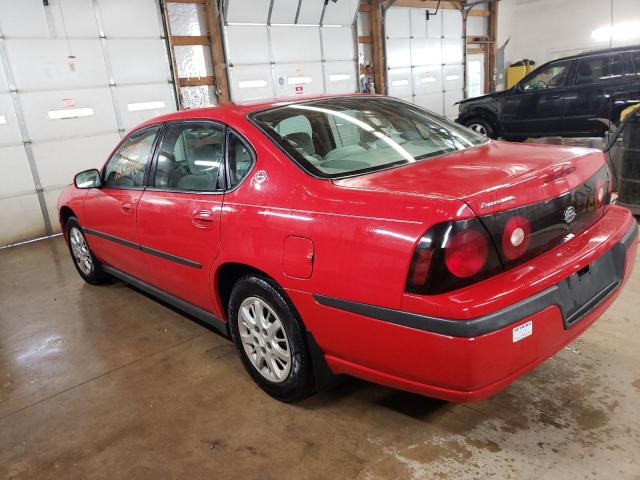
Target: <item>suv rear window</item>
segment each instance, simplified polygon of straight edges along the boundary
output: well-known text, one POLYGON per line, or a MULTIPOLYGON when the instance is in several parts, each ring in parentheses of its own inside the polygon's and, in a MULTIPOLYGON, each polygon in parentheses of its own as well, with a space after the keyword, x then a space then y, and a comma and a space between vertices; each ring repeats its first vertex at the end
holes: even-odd
POLYGON ((487 138, 474 133, 460 126, 408 103, 385 97, 367 97, 361 96, 293 103, 252 114, 250 118, 270 137, 272 141, 309 173, 324 178, 333 178, 378 170, 397 165, 415 162, 448 153, 461 150, 486 142, 487 138))
POLYGON ((607 55, 581 59, 577 62, 575 85, 589 84, 608 80, 622 77, 624 74, 624 62, 621 55, 607 55))

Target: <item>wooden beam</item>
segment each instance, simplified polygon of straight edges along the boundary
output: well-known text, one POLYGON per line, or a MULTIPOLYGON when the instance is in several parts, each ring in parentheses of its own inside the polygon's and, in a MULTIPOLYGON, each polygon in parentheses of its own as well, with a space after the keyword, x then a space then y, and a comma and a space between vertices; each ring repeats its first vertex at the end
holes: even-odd
POLYGON ((361 13, 367 13, 371 11, 371 4, 361 3, 358 8, 358 11, 361 13))
POLYGON ((373 42, 373 60, 374 74, 375 92, 379 94, 386 94, 386 61, 384 53, 384 47, 382 6, 383 0, 371 0, 371 11, 370 18, 371 24, 370 29, 373 42))
MULTIPOLYGON (((438 0, 396 0, 392 7, 422 8, 435 9, 438 5, 438 0)), ((454 0, 441 0, 439 8, 444 9, 451 9, 460 10, 459 2, 454 0)))
POLYGON ((467 36, 467 44, 486 44, 495 43, 495 41, 491 38, 484 36, 467 36))
POLYGON ((484 48, 468 48, 467 51, 468 54, 481 54, 485 52, 484 48))
POLYGON ((207 0, 165 0, 166 3, 185 3, 202 4, 206 4, 207 2, 207 0))
POLYGON ((179 78, 179 83, 180 87, 200 86, 207 85, 216 85, 215 78, 212 76, 208 76, 206 77, 199 77, 179 78))
POLYGON ((473 16, 490 17, 491 15, 490 11, 486 10, 479 10, 471 9, 468 14, 469 16, 473 16))
POLYGON ((371 44, 373 43, 373 39, 372 36, 359 36, 358 39, 358 43, 363 44, 371 44))
POLYGON ((174 46, 202 45, 210 45, 210 38, 207 36, 172 36, 171 41, 174 46))
POLYGON ((495 39, 497 39, 498 5, 498 0, 491 0, 489 5, 491 14, 489 21, 489 25, 488 38, 495 40, 492 42, 487 42, 486 49, 487 47, 487 69, 484 71, 489 73, 488 84, 489 92, 495 92, 497 84, 496 55, 497 49, 495 39))
POLYGON ((226 59, 224 50, 220 19, 220 13, 218 9, 217 0, 207 0, 206 9, 206 15, 209 32, 213 62, 214 74, 216 81, 216 90, 218 97, 218 103, 223 104, 230 102, 230 94, 226 68, 226 59))

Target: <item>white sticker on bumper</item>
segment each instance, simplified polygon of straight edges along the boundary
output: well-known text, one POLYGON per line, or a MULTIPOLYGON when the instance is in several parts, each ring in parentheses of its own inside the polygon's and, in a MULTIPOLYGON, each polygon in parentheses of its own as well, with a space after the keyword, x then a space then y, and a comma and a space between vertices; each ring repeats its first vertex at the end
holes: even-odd
POLYGON ((532 333, 532 320, 517 327, 513 328, 513 343, 517 342, 531 335, 532 333))

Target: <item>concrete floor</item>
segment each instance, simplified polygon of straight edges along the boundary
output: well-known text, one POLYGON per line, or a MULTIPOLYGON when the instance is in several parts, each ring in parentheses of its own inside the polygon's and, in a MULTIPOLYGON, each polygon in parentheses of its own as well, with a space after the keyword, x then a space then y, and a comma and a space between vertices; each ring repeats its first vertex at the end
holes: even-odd
POLYGON ((452 404, 397 391, 356 380, 348 381, 333 391, 319 394, 297 405, 284 405, 263 394, 244 372, 231 343, 183 315, 118 282, 98 288, 86 284, 77 276, 61 237, 0 251, 0 478, 110 478, 231 478, 254 479, 291 478, 373 479, 402 478, 640 478, 640 261, 628 286, 613 306, 586 334, 550 360, 491 399, 468 405, 452 404))

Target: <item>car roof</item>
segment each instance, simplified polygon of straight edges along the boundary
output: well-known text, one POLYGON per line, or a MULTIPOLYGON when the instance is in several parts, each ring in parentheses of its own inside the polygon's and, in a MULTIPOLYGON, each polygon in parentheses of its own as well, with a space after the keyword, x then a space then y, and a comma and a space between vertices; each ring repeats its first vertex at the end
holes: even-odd
POLYGON ((627 46, 611 48, 602 49, 584 52, 582 53, 570 56, 559 58, 545 63, 549 63, 576 59, 598 55, 638 50, 640 49, 640 45, 634 45, 632 46, 627 46))
POLYGON ((379 95, 367 94, 354 94, 312 96, 301 98, 291 98, 273 99, 256 103, 230 103, 208 107, 182 110, 152 118, 133 128, 129 133, 157 123, 179 120, 206 119, 217 120, 225 122, 230 120, 242 118, 254 112, 260 111, 283 106, 327 99, 351 97, 380 97, 379 95))

